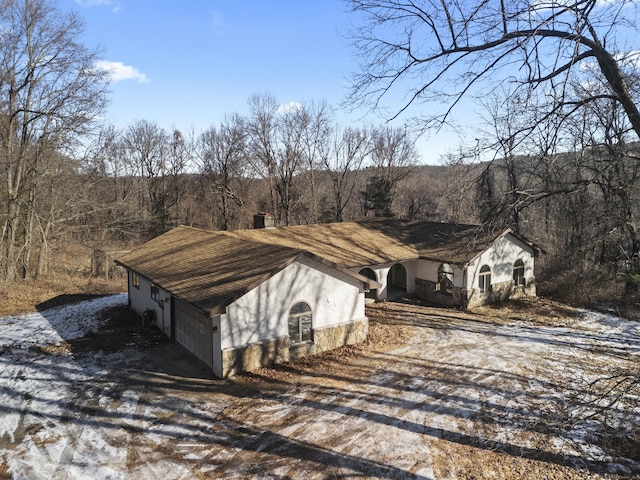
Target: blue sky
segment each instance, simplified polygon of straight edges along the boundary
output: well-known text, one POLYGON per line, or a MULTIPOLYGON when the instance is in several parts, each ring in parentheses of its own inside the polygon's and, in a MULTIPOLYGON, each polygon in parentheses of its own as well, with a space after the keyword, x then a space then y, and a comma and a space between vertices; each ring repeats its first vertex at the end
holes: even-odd
MULTIPOLYGON (((326 100, 336 108, 344 100, 347 77, 356 67, 354 52, 346 38, 351 23, 358 20, 346 12, 344 0, 172 0, 61 0, 61 7, 77 11, 85 22, 84 43, 90 47, 100 46, 103 50, 102 59, 118 69, 111 87, 110 106, 104 120, 120 128, 138 119, 153 121, 167 129, 174 126, 186 132, 193 128, 197 133, 216 123, 227 113, 248 114, 247 101, 252 94, 263 92, 271 94, 280 102, 326 100)), ((420 141, 417 146, 425 163, 438 163, 440 155, 456 148, 459 142, 455 136, 442 133, 420 141)), ((351 114, 340 113, 337 118, 340 123, 382 123, 382 119, 371 114, 361 121, 362 111, 351 114)))

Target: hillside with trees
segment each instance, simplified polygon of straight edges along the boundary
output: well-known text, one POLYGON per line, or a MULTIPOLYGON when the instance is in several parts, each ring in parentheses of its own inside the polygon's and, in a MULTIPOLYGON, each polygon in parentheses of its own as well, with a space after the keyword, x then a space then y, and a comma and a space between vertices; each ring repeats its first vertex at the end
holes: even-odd
POLYGON ((470 101, 484 108, 484 132, 465 156, 489 159, 489 164, 476 178, 481 221, 496 225, 508 225, 550 245, 551 259, 546 273, 568 271, 570 280, 561 288, 575 288, 586 277, 598 277, 598 285, 611 283, 618 274, 624 276, 628 294, 637 288, 639 244, 637 226, 637 142, 640 136, 640 112, 638 105, 637 3, 631 2, 601 2, 594 0, 559 2, 447 1, 347 0, 352 13, 364 21, 352 31, 352 41, 358 53, 359 67, 352 77, 350 96, 351 103, 369 105, 393 118, 408 115, 423 132, 449 124, 463 104, 470 101))
MULTIPOLYGON (((354 12, 397 26, 408 21, 411 29, 377 31, 375 23, 355 33, 356 46, 364 50, 361 74, 356 76, 351 101, 382 100, 385 83, 393 80, 375 68, 407 67, 394 71, 400 80, 411 69, 423 69, 437 58, 451 63, 470 62, 471 72, 444 86, 436 68, 424 70, 434 77, 421 86, 416 84, 412 100, 397 112, 427 101, 435 95, 451 99, 450 107, 485 81, 505 73, 497 67, 506 56, 523 54, 527 74, 519 81, 484 87, 481 104, 485 115, 484 129, 471 150, 455 144, 440 166, 423 165, 415 146, 419 130, 407 126, 339 124, 335 107, 321 100, 284 105, 269 93, 258 93, 247 99, 248 114, 228 113, 204 131, 166 130, 149 118, 119 128, 99 122, 108 98, 108 74, 96 68, 97 52, 85 48, 78 40, 83 24, 75 15, 62 13, 48 0, 2 2, 0 44, 0 214, 0 280, 3 286, 60 274, 61 249, 77 244, 88 251, 115 251, 127 249, 181 224, 210 229, 251 228, 255 212, 270 212, 278 226, 346 221, 365 216, 395 216, 403 218, 481 224, 490 229, 511 228, 536 242, 545 252, 539 259, 538 280, 542 293, 589 305, 618 298, 633 303, 640 283, 639 240, 637 228, 639 159, 635 105, 638 84, 635 64, 618 50, 610 38, 607 49, 599 31, 625 15, 627 7, 583 1, 541 9, 528 20, 532 25, 517 24, 523 13, 491 2, 478 6, 482 18, 447 3, 451 15, 428 22, 418 9, 405 12, 397 1, 349 2, 354 12), (408 51, 402 35, 423 33, 424 21, 443 41, 432 53, 408 51), (560 56, 551 66, 528 50, 537 41, 550 43, 547 52, 557 48, 560 56), (496 35, 492 41, 479 34, 480 30, 496 35), (490 56, 471 60, 478 50, 490 56), (366 63, 373 57, 391 62, 366 63), (571 62, 586 62, 578 70, 571 62)), ((448 110, 419 120, 422 129, 447 120, 448 110)), ((445 63, 436 64, 443 75, 456 75, 445 63)), ((606 36, 630 27, 620 22, 606 36)))

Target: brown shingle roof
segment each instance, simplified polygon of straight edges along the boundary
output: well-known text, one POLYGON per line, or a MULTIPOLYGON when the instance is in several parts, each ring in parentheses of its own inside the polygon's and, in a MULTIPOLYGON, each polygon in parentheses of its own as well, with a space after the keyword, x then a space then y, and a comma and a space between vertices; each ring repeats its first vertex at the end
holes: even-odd
POLYGON ((348 268, 389 263, 418 258, 418 253, 414 246, 406 242, 395 231, 383 231, 370 228, 365 224, 356 222, 338 223, 295 226, 272 229, 242 230, 233 231, 228 233, 242 239, 279 245, 307 251, 324 258, 334 263, 348 268))
POLYGON ((274 229, 242 230, 227 232, 211 232, 184 226, 178 227, 119 257, 116 261, 143 276, 203 311, 214 313, 298 259, 303 254, 340 269, 370 266, 422 258, 461 265, 471 260, 490 245, 497 236, 487 234, 478 226, 392 219, 368 219, 363 221, 288 227, 274 229))
POLYGON ((349 268, 360 267, 424 258, 455 264, 463 264, 488 247, 495 238, 495 235, 489 235, 477 225, 469 225, 434 222, 400 220, 402 219, 368 219, 352 222, 285 227, 274 229, 238 230, 229 233, 240 238, 279 245, 311 252, 335 263, 349 268))
POLYGON ((223 232, 211 232, 184 226, 180 226, 146 243, 140 247, 117 258, 117 262, 143 276, 204 312, 215 313, 217 308, 227 305, 268 278, 292 263, 305 253, 300 250, 246 240, 240 240, 223 232))
POLYGON ((365 219, 360 223, 370 229, 389 235, 395 236, 399 241, 413 246, 420 258, 461 265, 471 260, 478 254, 487 248, 497 236, 492 235, 478 225, 460 224, 420 221, 413 221, 397 219, 365 219))

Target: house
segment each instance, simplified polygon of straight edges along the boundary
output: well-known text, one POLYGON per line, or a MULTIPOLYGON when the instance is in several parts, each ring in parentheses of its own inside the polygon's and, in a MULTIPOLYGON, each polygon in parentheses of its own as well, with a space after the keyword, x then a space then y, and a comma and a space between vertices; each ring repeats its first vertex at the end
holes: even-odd
POLYGON ((155 324, 169 337, 183 346, 212 369, 216 376, 225 377, 241 371, 252 370, 269 363, 287 361, 294 358, 360 342, 366 339, 368 324, 364 311, 364 294, 367 289, 380 287, 378 283, 305 250, 243 239, 224 232, 211 232, 180 226, 119 257, 116 261, 128 270, 129 305, 140 314, 149 309, 155 313, 155 324))
POLYGON ((299 226, 271 229, 239 230, 231 233, 238 238, 302 249, 315 254, 378 282, 381 286, 368 292, 367 296, 376 300, 384 300, 404 293, 414 294, 423 299, 437 304, 467 308, 519 296, 535 296, 534 263, 538 248, 509 229, 495 236, 474 225, 468 225, 395 219, 366 219, 362 221, 299 226))
POLYGON ((493 237, 475 226, 387 219, 366 221, 220 232, 215 232, 180 226, 119 257, 116 261, 128 270, 129 305, 138 312, 153 311, 156 325, 169 337, 186 348, 221 377, 363 341, 367 336, 368 323, 365 313, 365 303, 407 293, 441 305, 468 307, 520 295, 535 295, 534 261, 537 251, 530 242, 508 230, 493 237))

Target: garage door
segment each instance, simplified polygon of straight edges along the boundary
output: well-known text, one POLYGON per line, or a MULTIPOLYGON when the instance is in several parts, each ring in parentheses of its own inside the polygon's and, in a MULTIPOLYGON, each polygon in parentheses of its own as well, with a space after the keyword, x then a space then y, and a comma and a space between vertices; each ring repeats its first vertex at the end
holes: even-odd
POLYGON ((175 341, 184 347, 211 368, 213 354, 212 339, 211 320, 191 307, 186 303, 176 300, 175 305, 175 341))

